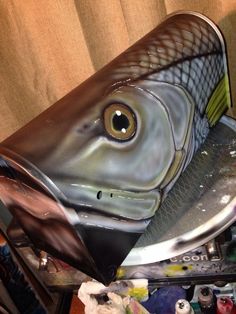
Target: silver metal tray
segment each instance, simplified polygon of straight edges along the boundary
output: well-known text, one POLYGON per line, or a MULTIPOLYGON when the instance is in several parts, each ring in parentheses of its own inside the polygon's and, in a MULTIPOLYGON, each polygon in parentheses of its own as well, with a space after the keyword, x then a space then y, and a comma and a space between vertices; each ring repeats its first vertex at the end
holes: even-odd
POLYGON ((194 249, 205 243, 218 235, 233 223, 236 219, 236 121, 231 118, 224 116, 215 128, 210 131, 208 138, 179 179, 172 190, 168 195, 163 204, 159 209, 143 235, 129 254, 123 263, 122 266, 140 265, 152 263, 168 259, 194 249))

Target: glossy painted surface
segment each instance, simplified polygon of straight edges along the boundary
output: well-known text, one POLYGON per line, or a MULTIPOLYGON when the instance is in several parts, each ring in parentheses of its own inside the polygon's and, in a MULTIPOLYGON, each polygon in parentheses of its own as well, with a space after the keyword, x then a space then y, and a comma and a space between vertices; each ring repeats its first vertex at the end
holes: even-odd
POLYGON ((53 106, 2 143, 0 148, 1 164, 1 198, 35 246, 49 252, 102 281, 108 282, 114 278, 116 269, 144 231, 170 189, 191 160, 193 155, 205 140, 209 131, 229 105, 226 62, 223 39, 214 25, 204 17, 194 14, 183 13, 172 16, 149 34, 53 106))

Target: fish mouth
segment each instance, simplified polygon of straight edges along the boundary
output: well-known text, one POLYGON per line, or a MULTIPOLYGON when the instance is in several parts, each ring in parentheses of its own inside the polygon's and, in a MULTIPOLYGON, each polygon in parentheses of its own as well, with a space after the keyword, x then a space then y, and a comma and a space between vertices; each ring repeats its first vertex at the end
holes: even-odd
POLYGON ((45 175, 44 173, 30 162, 16 153, 6 148, 1 146, 0 149, 0 175, 16 180, 19 183, 24 184, 42 192, 57 201, 63 197, 63 195, 50 178, 45 175))
POLYGON ((34 220, 41 224, 47 225, 46 220, 65 225, 70 228, 68 220, 66 216, 66 212, 61 204, 59 200, 60 192, 53 183, 43 173, 22 157, 7 149, 0 147, 0 196, 2 201, 14 218, 9 224, 10 230, 13 221, 25 231, 28 230, 29 239, 34 232, 32 228, 26 225, 31 221, 34 225, 33 219, 34 220))
POLYGON ((78 224, 83 225, 95 224, 97 218, 97 226, 103 227, 108 229, 113 227, 118 230, 142 233, 145 229, 148 223, 155 213, 160 204, 161 196, 158 190, 143 192, 130 191, 106 187, 94 184, 84 184, 73 178, 62 178, 55 176, 52 179, 32 163, 16 153, 4 147, 0 147, 0 174, 13 178, 22 185, 28 186, 39 192, 44 194, 51 198, 61 205, 63 211, 70 223, 74 225, 78 224), (73 214, 72 209, 75 211, 73 214))

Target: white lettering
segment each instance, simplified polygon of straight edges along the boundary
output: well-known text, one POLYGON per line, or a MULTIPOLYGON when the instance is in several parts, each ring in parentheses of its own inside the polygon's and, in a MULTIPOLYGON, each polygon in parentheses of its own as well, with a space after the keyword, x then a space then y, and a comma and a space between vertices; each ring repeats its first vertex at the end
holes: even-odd
POLYGON ((183 260, 184 262, 188 262, 192 259, 188 256, 183 256, 183 260))

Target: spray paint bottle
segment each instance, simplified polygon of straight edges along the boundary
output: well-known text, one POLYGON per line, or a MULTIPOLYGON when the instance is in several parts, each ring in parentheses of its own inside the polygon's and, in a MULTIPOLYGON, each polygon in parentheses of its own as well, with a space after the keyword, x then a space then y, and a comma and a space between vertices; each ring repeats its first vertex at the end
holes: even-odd
POLYGON ((202 313, 207 314, 215 314, 216 312, 216 298, 214 294, 213 293, 212 289, 206 286, 201 288, 200 289, 198 297, 198 302, 200 306, 202 313))
POLYGON ((183 299, 181 299, 177 301, 175 307, 175 314, 194 314, 194 312, 190 304, 187 300, 183 299))

